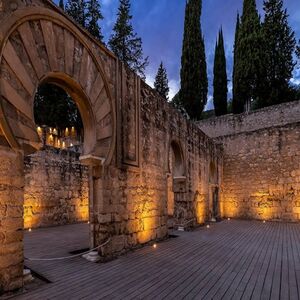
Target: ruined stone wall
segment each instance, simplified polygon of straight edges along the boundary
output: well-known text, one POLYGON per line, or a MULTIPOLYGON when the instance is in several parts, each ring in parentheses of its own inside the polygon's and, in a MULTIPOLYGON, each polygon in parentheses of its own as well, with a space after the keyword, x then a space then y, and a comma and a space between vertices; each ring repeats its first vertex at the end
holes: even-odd
POLYGON ((125 73, 126 87, 121 98, 122 115, 126 117, 121 123, 118 141, 116 165, 113 164, 103 171, 104 173, 101 183, 101 189, 103 197, 102 210, 98 206, 97 224, 95 229, 96 239, 99 243, 112 236, 111 250, 115 252, 123 251, 135 245, 166 237, 167 233, 168 209, 168 177, 172 176, 169 164, 169 157, 171 142, 175 140, 182 149, 184 169, 184 179, 180 186, 172 186, 175 192, 175 206, 174 217, 176 224, 195 219, 191 225, 201 224, 209 219, 211 209, 210 204, 209 166, 212 161, 217 166, 218 178, 217 184, 221 182, 222 164, 222 153, 221 148, 212 143, 210 139, 191 122, 187 121, 184 117, 154 91, 144 83, 136 83, 133 87, 139 93, 130 96, 130 80, 131 73, 125 73), (137 99, 137 107, 140 117, 136 122, 128 117, 128 113, 137 99), (130 100, 130 107, 126 107, 126 101, 130 100))
POLYGON ((46 150, 42 150, 25 158, 25 178, 24 201, 24 228, 33 228, 49 226, 62 225, 88 221, 89 214, 88 207, 88 169, 80 164, 79 155, 75 152, 57 149, 48 147, 46 150))
POLYGON ((22 242, 23 238, 23 188, 24 184, 23 169, 23 158, 21 154, 5 147, 0 146, 0 296, 4 291, 12 290, 21 286, 23 281, 22 275, 23 273, 23 246, 22 242))
POLYGON ((300 221, 300 122, 300 101, 278 105, 249 113, 251 114, 232 115, 215 118, 199 122, 199 127, 212 136, 217 136, 215 140, 224 145, 224 177, 222 191, 222 201, 221 205, 223 217, 249 218, 271 220, 300 221))
POLYGON ((283 126, 289 124, 297 122, 300 120, 300 101, 294 101, 268 107, 258 110, 247 113, 237 115, 231 114, 213 118, 206 119, 198 122, 199 127, 210 137, 215 138, 215 137, 238 134, 244 132, 252 132, 260 129, 279 126, 283 126))

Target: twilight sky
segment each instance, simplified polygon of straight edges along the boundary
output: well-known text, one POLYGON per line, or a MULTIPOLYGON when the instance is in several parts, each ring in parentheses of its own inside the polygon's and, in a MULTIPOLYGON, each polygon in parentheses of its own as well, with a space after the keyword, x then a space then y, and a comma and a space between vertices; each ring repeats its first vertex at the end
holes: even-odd
MULTIPOLYGON (((149 57, 150 63, 146 71, 147 81, 152 87, 157 68, 162 59, 167 69, 169 79, 170 91, 170 99, 178 92, 180 81, 180 66, 183 32, 185 4, 186 0, 131 0, 134 29, 143 40, 143 47, 145 55, 149 57)), ((227 70, 229 82, 229 97, 231 97, 231 92, 232 56, 236 16, 237 11, 242 12, 242 0, 203 0, 202 19, 202 30, 205 38, 209 83, 209 100, 207 105, 207 109, 212 108, 212 89, 214 49, 219 28, 222 26, 224 34, 227 63, 227 70)), ((106 43, 111 34, 113 26, 115 22, 119 0, 99 0, 102 6, 102 12, 105 18, 101 24, 106 43)), ((289 15, 289 23, 295 31, 297 40, 300 38, 300 4, 299 0, 284 0, 284 4, 288 11, 289 15)), ((300 84, 300 66, 294 73, 294 78, 291 80, 296 84, 300 84)), ((262 0, 257 0, 257 7, 263 20, 262 0)))

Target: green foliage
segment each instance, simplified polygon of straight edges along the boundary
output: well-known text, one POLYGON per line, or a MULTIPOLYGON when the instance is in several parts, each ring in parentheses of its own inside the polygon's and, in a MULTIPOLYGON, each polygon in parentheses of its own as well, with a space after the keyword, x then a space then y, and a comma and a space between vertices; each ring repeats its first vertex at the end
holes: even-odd
POLYGON ((80 25, 85 28, 86 26, 86 2, 83 0, 68 0, 68 1, 65 8, 67 14, 73 18, 75 22, 76 22, 80 25))
POLYGON ((202 34, 200 21, 202 6, 202 0, 189 0, 186 4, 185 16, 184 33, 181 63, 181 88, 179 96, 180 98, 179 104, 183 106, 186 112, 187 112, 191 119, 200 119, 201 114, 207 102, 208 85, 206 61, 204 40, 202 34))
POLYGON ((288 16, 287 11, 283 9, 283 0, 268 0, 264 2, 265 20, 262 29, 263 29, 265 53, 265 65, 267 84, 267 90, 266 97, 259 102, 259 106, 262 107, 269 105, 277 104, 287 100, 290 89, 289 84, 295 64, 293 60, 293 56, 295 49, 296 43, 294 31, 291 28, 288 23, 288 16))
POLYGON ((127 66, 138 74, 145 80, 145 69, 148 64, 148 58, 143 58, 142 42, 141 38, 137 37, 137 34, 133 32, 133 27, 131 22, 132 18, 130 11, 131 6, 129 0, 120 0, 120 4, 118 9, 117 20, 113 28, 113 33, 109 41, 109 45, 114 54, 127 66))
POLYGON ((39 87, 35 97, 34 106, 34 115, 36 124, 42 125, 46 125, 51 127, 55 127, 59 129, 63 129, 67 127, 73 126, 80 130, 83 127, 81 117, 79 112, 75 103, 66 92, 62 89, 55 85, 48 84, 44 84, 39 87))
POLYGON ((98 0, 88 0, 87 3, 87 12, 86 17, 87 21, 86 28, 96 39, 102 42, 103 41, 103 37, 99 23, 100 20, 103 20, 103 16, 101 12, 101 8, 100 4, 98 0))
POLYGON ((61 0, 59 2, 59 6, 64 12, 65 7, 64 6, 64 2, 65 1, 61 0))
POLYGON ((163 98, 168 99, 169 90, 167 74, 166 69, 163 64, 163 62, 161 62, 157 72, 154 84, 155 89, 163 98))
POLYGON ((234 51, 233 72, 232 78, 233 88, 233 97, 231 107, 232 105, 232 112, 235 113, 239 113, 243 112, 244 108, 244 104, 240 96, 240 88, 239 79, 236 75, 236 69, 238 53, 239 52, 238 43, 240 24, 240 17, 238 13, 237 16, 236 27, 235 34, 234 51))
POLYGON ((227 94, 228 92, 227 83, 226 60, 224 46, 224 42, 222 28, 219 33, 218 41, 217 41, 215 50, 214 67, 214 78, 213 85, 214 89, 213 98, 216 116, 227 114, 227 94))
POLYGON ((255 0, 244 0, 243 9, 243 13, 240 24, 238 28, 238 33, 235 42, 234 82, 234 86, 233 113, 240 113, 244 111, 245 107, 250 107, 251 101, 259 99, 263 99, 266 88, 265 87, 265 61, 263 43, 263 36, 261 28, 260 19, 256 7, 255 0))

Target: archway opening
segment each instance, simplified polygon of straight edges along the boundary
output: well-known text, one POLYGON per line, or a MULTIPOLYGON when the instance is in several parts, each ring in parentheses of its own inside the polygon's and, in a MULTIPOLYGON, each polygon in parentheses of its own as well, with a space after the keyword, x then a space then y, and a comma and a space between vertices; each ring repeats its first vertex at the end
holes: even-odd
POLYGON ((216 221, 220 218, 219 207, 219 192, 218 175, 218 171, 216 163, 213 161, 211 161, 209 167, 209 208, 210 220, 214 222, 216 221))
POLYGON ((33 154, 25 156, 24 161, 25 186, 24 191, 24 227, 25 231, 24 242, 25 257, 54 257, 71 255, 73 251, 86 250, 89 246, 89 172, 87 167, 81 164, 79 158, 83 153, 84 149, 85 133, 84 122, 77 105, 77 101, 61 85, 46 82, 39 85, 34 98, 34 117, 37 131, 43 148, 33 154))
POLYGON ((182 150, 180 144, 173 140, 170 145, 169 152, 169 175, 167 178, 167 196, 168 194, 167 201, 168 223, 169 228, 173 227, 177 224, 182 223, 187 216, 186 211, 184 204, 184 198, 186 190, 186 182, 184 162, 182 150))

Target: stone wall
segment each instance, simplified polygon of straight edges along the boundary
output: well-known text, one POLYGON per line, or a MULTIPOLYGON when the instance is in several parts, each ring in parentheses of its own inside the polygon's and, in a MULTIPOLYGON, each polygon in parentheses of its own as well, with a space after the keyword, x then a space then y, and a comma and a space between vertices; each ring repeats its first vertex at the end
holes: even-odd
POLYGON ((12 290, 21 286, 23 280, 22 276, 23 272, 23 218, 23 188, 24 184, 23 167, 23 158, 21 154, 5 147, 0 146, 0 229, 0 295, 5 291, 12 290))
POLYGON ((300 118, 300 101, 292 101, 294 102, 289 102, 278 105, 268 107, 247 113, 237 115, 231 114, 207 119, 198 122, 199 127, 210 137, 215 138, 215 137, 238 134, 244 132, 252 132, 260 129, 286 125, 299 122, 300 118))
POLYGON ((79 155, 75 152, 48 147, 45 149, 29 156, 25 157, 25 178, 24 201, 24 228, 33 228, 69 224, 88 221, 89 216, 88 203, 89 192, 88 187, 88 169, 80 164, 79 155))
MULTIPOLYGON (((142 82, 137 94, 140 119, 127 125, 128 119, 122 121, 117 144, 117 161, 110 166, 103 169, 103 177, 96 185, 101 187, 102 202, 99 197, 98 207, 94 211, 95 236, 96 245, 112 236, 111 250, 115 252, 123 251, 135 245, 166 237, 167 233, 168 211, 168 201, 170 190, 168 186, 168 177, 173 181, 172 193, 174 193, 175 209, 173 217, 175 223, 183 223, 189 220, 193 220, 192 224, 202 224, 210 218, 212 209, 209 177, 210 163, 216 165, 217 179, 213 186, 221 184, 222 166, 222 149, 216 145, 194 124, 186 119, 168 103, 146 84, 142 82), (169 154, 172 141, 176 143, 181 150, 183 169, 182 178, 176 178, 172 172, 172 168, 169 164, 169 154), (130 130, 130 135, 125 131, 130 130), (133 142, 137 139, 137 145, 133 142), (129 136, 128 140, 123 138, 129 136)), ((127 98, 125 88, 124 95, 121 99, 123 105, 127 98)), ((126 107, 122 111, 123 115, 127 116, 126 107)), ((132 75, 127 73, 126 80, 132 75)), ((130 99, 132 104, 136 99, 130 99)), ((125 86, 131 86, 128 82, 125 86)))
POLYGON ((249 114, 232 115, 215 118, 199 122, 199 126, 207 133, 213 135, 218 143, 222 143, 224 148, 224 177, 222 189, 222 197, 221 208, 223 217, 249 218, 268 220, 300 221, 300 215, 300 118, 300 101, 278 105, 253 112, 249 114))

